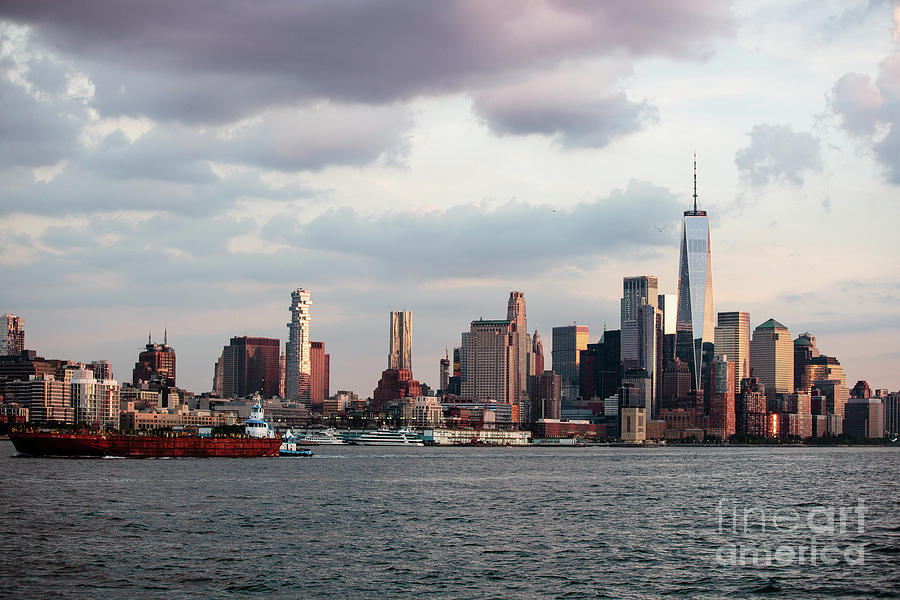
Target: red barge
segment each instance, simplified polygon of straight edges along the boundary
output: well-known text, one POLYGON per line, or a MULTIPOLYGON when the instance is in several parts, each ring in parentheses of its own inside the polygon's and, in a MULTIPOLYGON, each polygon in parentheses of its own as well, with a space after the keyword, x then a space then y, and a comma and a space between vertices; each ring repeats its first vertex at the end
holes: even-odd
POLYGON ((168 457, 227 457, 231 458, 246 457, 278 457, 281 443, 281 437, 205 437, 186 435, 135 435, 112 433, 9 432, 9 438, 19 453, 34 456, 87 457, 100 457, 107 456, 137 458, 168 457))

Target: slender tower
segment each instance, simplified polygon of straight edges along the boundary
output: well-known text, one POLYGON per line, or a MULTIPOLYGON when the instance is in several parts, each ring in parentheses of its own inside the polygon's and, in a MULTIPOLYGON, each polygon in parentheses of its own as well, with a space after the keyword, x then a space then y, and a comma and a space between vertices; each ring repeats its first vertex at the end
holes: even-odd
POLYGON ((411 363, 411 311, 390 311, 390 329, 388 365, 388 369, 405 369, 412 370, 411 363))
POLYGON ((285 397, 290 400, 303 402, 308 404, 310 399, 311 352, 310 337, 310 291, 301 288, 291 292, 291 322, 287 324, 289 331, 288 340, 286 344, 285 371, 285 397))
POLYGON ((523 399, 527 392, 527 350, 526 345, 528 341, 526 311, 524 293, 519 291, 511 291, 509 297, 507 319, 512 325, 512 336, 513 356, 509 378, 513 391, 513 397, 518 401, 523 399))
POLYGON ((680 250, 676 336, 676 356, 689 365, 692 377, 692 390, 702 390, 702 365, 704 352, 711 355, 714 338, 715 314, 713 304, 713 297, 709 222, 706 211, 697 210, 697 197, 696 153, 694 159, 694 179, 693 210, 684 211, 680 250))

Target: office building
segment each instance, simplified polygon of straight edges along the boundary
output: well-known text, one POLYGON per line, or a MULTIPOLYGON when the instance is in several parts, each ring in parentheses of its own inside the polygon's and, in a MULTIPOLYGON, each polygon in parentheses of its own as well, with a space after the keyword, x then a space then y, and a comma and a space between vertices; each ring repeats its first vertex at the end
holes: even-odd
POLYGON ((9 403, 17 403, 27 408, 30 422, 37 424, 57 423, 64 424, 74 424, 74 411, 70 399, 70 386, 68 382, 58 380, 52 375, 47 374, 33 377, 27 380, 6 381, 3 391, 4 400, 9 403))
POLYGON ((396 370, 403 369, 412 370, 411 333, 411 312, 404 310, 390 312, 389 348, 388 361, 388 369, 392 369, 396 370))
POLYGON ((785 326, 773 319, 769 319, 755 328, 750 344, 750 367, 752 377, 758 378, 760 383, 764 385, 768 395, 771 399, 777 394, 791 394, 794 390, 794 345, 791 339, 790 331, 785 326))
POLYGON ((739 393, 741 380, 750 377, 750 321, 748 312, 738 311, 731 312, 719 312, 717 316, 717 324, 714 331, 714 340, 715 354, 727 356, 730 361, 734 362, 736 371, 735 380, 735 393, 739 393))
POLYGON ((703 357, 712 360, 711 350, 703 346, 712 346, 714 342, 714 314, 709 220, 706 212, 697 209, 696 156, 694 163, 694 179, 693 210, 685 211, 683 216, 680 249, 678 288, 678 304, 676 330, 676 356, 687 363, 692 377, 692 388, 699 391, 702 387, 703 357))
POLYGON ((511 403, 515 402, 516 394, 511 378, 514 374, 516 366, 513 344, 512 325, 508 320, 482 320, 471 321, 470 331, 465 338, 466 343, 464 379, 461 383, 463 397, 472 399, 511 403))
POLYGON ((848 437, 861 440, 866 439, 881 439, 884 435, 884 425, 883 421, 884 409, 881 398, 865 397, 854 397, 849 399, 845 406, 845 410, 843 426, 843 433, 848 437))
POLYGON ((595 398, 605 399, 617 393, 622 384, 623 372, 620 359, 621 352, 620 348, 621 330, 606 330, 598 343, 587 345, 586 349, 579 352, 579 392, 583 399, 588 400, 595 398))
POLYGON ((569 326, 557 327, 552 328, 552 371, 561 376, 562 394, 564 403, 573 401, 578 394, 579 378, 580 351, 587 348, 589 330, 588 326, 574 324, 569 326))
POLYGON ((448 393, 450 374, 450 362, 449 355, 446 355, 445 358, 440 359, 439 378, 439 388, 441 393, 448 393))
POLYGON ((545 364, 542 340, 537 330, 536 329, 532 337, 532 349, 531 353, 532 357, 532 374, 536 375, 544 373, 545 368, 545 364))
POLYGON ((310 341, 310 362, 311 366, 310 377, 310 404, 317 407, 321 407, 325 399, 330 396, 330 355, 325 352, 325 343, 322 341, 310 341))
POLYGON ((548 369, 540 375, 530 376, 528 394, 531 401, 531 421, 535 422, 544 419, 561 419, 561 377, 548 369))
POLYGON ((24 351, 25 345, 24 318, 6 312, 0 318, 0 356, 15 356, 20 354, 24 351))
POLYGON ((513 388, 513 395, 515 402, 523 401, 527 394, 529 366, 528 362, 529 344, 530 340, 527 331, 526 307, 524 293, 519 291, 510 291, 507 310, 507 319, 510 323, 512 357, 512 371, 510 375, 510 382, 513 388))
POLYGON ((216 365, 213 390, 219 396, 229 398, 243 398, 258 393, 264 398, 277 397, 280 380, 280 343, 279 339, 241 336, 231 338, 228 345, 223 347, 222 353, 216 365))
POLYGON ((164 341, 162 345, 152 343, 151 337, 148 333, 148 342, 144 350, 140 352, 138 361, 134 364, 132 382, 135 387, 140 387, 144 384, 162 387, 176 387, 176 355, 174 349, 167 344, 167 330, 164 334, 164 341))
POLYGON ((663 340, 662 365, 675 358, 677 314, 677 294, 658 294, 658 298, 657 307, 662 315, 663 331, 663 340))
POLYGON ((734 381, 736 370, 736 364, 726 355, 717 355, 712 363, 710 405, 707 412, 708 418, 707 434, 718 438, 727 442, 736 432, 735 401, 735 388, 734 381))
POLYGON ((292 401, 300 401, 306 404, 310 403, 311 349, 310 329, 311 319, 310 310, 311 306, 310 291, 301 288, 292 291, 290 308, 291 320, 287 325, 289 332, 285 350, 285 398, 292 401))

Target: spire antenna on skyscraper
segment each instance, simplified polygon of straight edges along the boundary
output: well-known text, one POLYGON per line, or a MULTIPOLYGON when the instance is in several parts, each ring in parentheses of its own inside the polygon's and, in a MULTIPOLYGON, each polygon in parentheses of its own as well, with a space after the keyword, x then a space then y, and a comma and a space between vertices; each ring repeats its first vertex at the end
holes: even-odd
POLYGON ((696 152, 694 152, 693 173, 693 190, 694 212, 698 211, 697 210, 697 197, 698 199, 697 190, 697 167, 696 152))

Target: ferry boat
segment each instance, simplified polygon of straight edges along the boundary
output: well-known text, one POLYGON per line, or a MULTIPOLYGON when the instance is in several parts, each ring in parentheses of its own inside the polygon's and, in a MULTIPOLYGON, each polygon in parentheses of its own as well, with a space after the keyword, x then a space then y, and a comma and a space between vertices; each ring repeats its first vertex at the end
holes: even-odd
POLYGON ((279 451, 279 456, 302 457, 311 457, 313 454, 311 450, 297 446, 297 437, 289 430, 282 435, 282 442, 279 451))
POLYGON ((354 444, 361 445, 394 446, 424 446, 424 442, 420 436, 408 428, 404 428, 396 431, 382 429, 374 431, 366 432, 361 435, 354 440, 354 444))
POLYGON ((332 445, 345 444, 346 442, 338 436, 333 428, 331 428, 321 431, 309 431, 296 436, 297 441, 304 445, 332 445))

